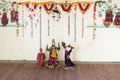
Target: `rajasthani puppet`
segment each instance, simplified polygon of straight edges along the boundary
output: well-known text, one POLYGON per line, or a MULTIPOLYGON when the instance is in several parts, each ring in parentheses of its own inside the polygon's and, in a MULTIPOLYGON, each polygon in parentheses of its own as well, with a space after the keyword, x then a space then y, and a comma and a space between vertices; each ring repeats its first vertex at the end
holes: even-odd
POLYGON ((37 66, 39 67, 43 66, 44 61, 45 57, 45 55, 42 51, 42 48, 40 48, 40 52, 38 53, 37 60, 37 66))
POLYGON ((75 64, 71 61, 70 56, 71 51, 72 52, 73 47, 71 45, 65 46, 67 45, 63 42, 62 41, 62 45, 65 50, 65 63, 66 67, 63 69, 69 69, 74 70, 74 68, 75 64))
POLYGON ((46 64, 46 67, 49 68, 55 68, 61 66, 59 64, 57 51, 60 50, 60 46, 58 42, 58 47, 55 46, 55 40, 53 38, 52 43, 52 45, 49 49, 48 46, 47 46, 46 50, 50 52, 49 55, 49 59, 46 64))

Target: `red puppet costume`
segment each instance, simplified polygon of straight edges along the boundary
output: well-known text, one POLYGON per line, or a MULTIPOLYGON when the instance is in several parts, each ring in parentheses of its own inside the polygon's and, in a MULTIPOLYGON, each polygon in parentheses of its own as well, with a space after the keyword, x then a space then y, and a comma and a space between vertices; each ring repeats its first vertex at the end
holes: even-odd
POLYGON ((45 55, 42 51, 42 48, 40 48, 40 52, 38 53, 37 60, 37 66, 40 67, 43 65, 45 57, 45 55))

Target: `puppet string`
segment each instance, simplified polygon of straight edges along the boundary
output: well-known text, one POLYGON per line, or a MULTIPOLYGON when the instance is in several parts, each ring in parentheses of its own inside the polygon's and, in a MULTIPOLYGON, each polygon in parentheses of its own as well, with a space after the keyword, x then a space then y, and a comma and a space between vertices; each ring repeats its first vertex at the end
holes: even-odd
POLYGON ((70 36, 70 16, 68 16, 68 36, 70 36))
POLYGON ((40 12, 40 49, 42 45, 41 41, 42 43, 42 31, 41 33, 42 29, 41 20, 42 14, 41 13, 41 9, 40 12))
POLYGON ((84 15, 82 15, 82 39, 84 36, 84 15))
POLYGON ((31 37, 33 37, 33 19, 31 19, 31 37))
POLYGON ((75 11, 74 16, 74 42, 76 42, 76 5, 74 11, 75 11))
POLYGON ((54 28, 55 22, 54 24, 55 18, 53 18, 53 40, 54 38, 54 28))
POLYGON ((49 15, 48 18, 48 37, 50 34, 50 24, 49 15))

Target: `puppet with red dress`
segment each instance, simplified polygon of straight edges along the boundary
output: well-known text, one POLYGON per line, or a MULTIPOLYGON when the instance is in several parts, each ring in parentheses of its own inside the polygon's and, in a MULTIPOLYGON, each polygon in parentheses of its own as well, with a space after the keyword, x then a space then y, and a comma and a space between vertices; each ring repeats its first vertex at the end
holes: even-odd
POLYGON ((37 60, 37 66, 39 67, 43 66, 45 57, 45 55, 42 51, 42 48, 40 48, 40 52, 38 53, 37 60))

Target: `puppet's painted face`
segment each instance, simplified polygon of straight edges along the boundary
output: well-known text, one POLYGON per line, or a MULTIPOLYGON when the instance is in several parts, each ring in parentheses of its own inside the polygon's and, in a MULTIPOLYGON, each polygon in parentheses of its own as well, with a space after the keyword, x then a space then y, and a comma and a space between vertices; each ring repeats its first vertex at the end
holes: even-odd
POLYGON ((42 52, 42 48, 40 48, 40 52, 42 52))
POLYGON ((66 50, 69 51, 70 51, 71 47, 67 47, 66 50))
POLYGON ((55 40, 53 38, 52 42, 52 46, 55 46, 55 40))
POLYGON ((66 49, 68 51, 72 50, 71 49, 71 45, 68 45, 66 49))

